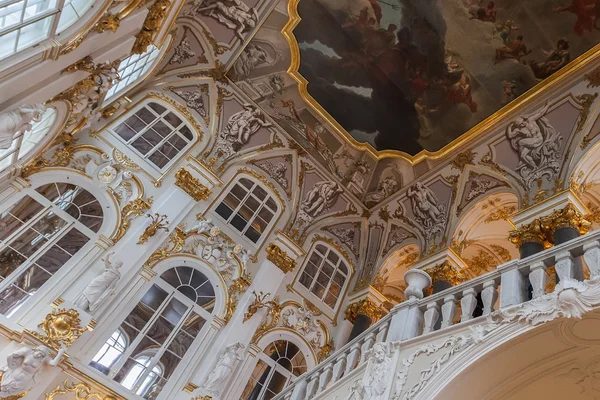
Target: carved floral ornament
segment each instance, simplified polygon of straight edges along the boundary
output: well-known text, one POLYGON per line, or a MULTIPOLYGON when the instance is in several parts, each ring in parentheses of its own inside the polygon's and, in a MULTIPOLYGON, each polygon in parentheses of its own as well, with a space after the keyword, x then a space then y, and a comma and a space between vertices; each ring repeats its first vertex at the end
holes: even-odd
POLYGON ((117 400, 117 397, 110 395, 105 395, 95 392, 93 392, 91 386, 85 383, 69 383, 67 379, 62 384, 57 386, 54 390, 49 393, 45 394, 45 400, 55 400, 56 396, 64 395, 68 393, 74 393, 76 400, 117 400))

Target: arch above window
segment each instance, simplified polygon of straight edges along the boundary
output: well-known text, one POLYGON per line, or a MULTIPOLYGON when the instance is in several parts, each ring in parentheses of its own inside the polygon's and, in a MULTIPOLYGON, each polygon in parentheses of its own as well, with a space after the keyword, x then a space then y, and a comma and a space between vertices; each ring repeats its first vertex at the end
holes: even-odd
POLYGON ((302 288, 327 306, 332 310, 335 310, 341 299, 351 276, 351 271, 345 259, 335 250, 329 246, 317 241, 306 259, 298 279, 298 283, 302 288))
POLYGON ((143 159, 160 171, 164 171, 188 148, 192 145, 197 137, 196 133, 190 128, 185 119, 167 105, 156 101, 150 100, 142 103, 132 114, 108 130, 122 142, 132 149, 143 159))
POLYGON ((277 217, 280 213, 280 209, 270 191, 264 187, 258 182, 246 176, 242 175, 230 186, 230 189, 218 204, 214 212, 227 223, 241 234, 245 238, 255 245, 262 239, 270 226, 276 221, 277 217))

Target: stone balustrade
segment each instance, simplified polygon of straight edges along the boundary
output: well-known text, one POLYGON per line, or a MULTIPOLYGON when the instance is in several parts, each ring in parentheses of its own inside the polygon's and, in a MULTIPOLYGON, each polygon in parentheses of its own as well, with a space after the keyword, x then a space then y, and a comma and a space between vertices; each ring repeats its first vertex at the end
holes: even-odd
POLYGON ((520 260, 513 260, 484 275, 424 298, 422 292, 431 282, 429 276, 421 270, 410 270, 405 276, 405 281, 409 285, 405 293, 409 299, 393 308, 390 313, 375 324, 362 334, 337 351, 314 369, 299 377, 273 400, 314 400, 321 393, 349 374, 365 361, 367 351, 378 342, 406 341, 477 318, 484 318, 497 310, 526 302, 546 294, 548 279, 547 267, 555 267, 558 282, 569 278, 583 281, 582 258, 592 277, 600 276, 600 231, 596 231, 520 260))

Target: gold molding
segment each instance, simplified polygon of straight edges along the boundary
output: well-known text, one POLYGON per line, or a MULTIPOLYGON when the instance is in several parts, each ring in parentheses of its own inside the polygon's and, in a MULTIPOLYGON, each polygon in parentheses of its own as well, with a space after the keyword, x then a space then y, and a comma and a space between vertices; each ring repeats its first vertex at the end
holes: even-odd
POLYGON ((240 294, 244 293, 247 288, 252 284, 252 280, 249 274, 244 274, 236 279, 231 284, 228 289, 228 299, 226 309, 226 313, 223 319, 225 323, 229 322, 234 313, 238 303, 240 294))
POLYGON ((146 200, 140 197, 126 204, 121 210, 121 221, 117 231, 114 235, 111 236, 111 240, 116 243, 118 241, 124 236, 131 225, 131 221, 136 218, 142 215, 151 208, 153 201, 153 197, 146 199, 146 200))
POLYGON ((374 323, 383 317, 385 313, 378 305, 368 298, 364 298, 348 305, 345 312, 345 318, 354 324, 356 320, 356 317, 360 314, 368 316, 371 320, 373 324, 374 323))
POLYGON ((172 6, 171 0, 157 0, 150 8, 142 27, 142 29, 135 35, 136 40, 132 48, 132 54, 142 54, 147 51, 148 46, 152 45, 157 34, 160 30, 167 16, 167 12, 172 6))
POLYGON ((300 96, 313 111, 330 125, 344 141, 356 150, 365 152, 378 160, 389 158, 399 158, 407 161, 410 165, 414 165, 427 159, 434 160, 442 158, 458 149, 485 137, 503 122, 515 117, 525 107, 532 104, 537 98, 546 96, 547 92, 564 86, 573 74, 586 68, 600 56, 600 43, 573 60, 566 66, 530 89, 523 94, 470 129, 437 151, 423 150, 413 156, 405 152, 394 150, 377 150, 367 143, 360 143, 345 130, 308 92, 308 81, 299 73, 300 63, 300 48, 293 32, 301 20, 298 10, 299 0, 288 0, 288 21, 281 31, 288 43, 291 55, 291 64, 287 71, 288 75, 297 83, 300 96))
POLYGON ((74 392, 75 396, 75 400, 117 400, 117 397, 110 395, 105 396, 99 393, 93 392, 91 386, 86 383, 70 383, 66 380, 59 385, 53 390, 49 393, 45 394, 45 400, 54 400, 56 396, 67 394, 69 392, 74 392), (62 386, 64 389, 61 388, 61 384, 62 386))
POLYGON ((287 253, 274 243, 271 243, 266 249, 267 257, 266 255, 267 260, 271 262, 279 268, 283 273, 293 272, 296 266, 296 261, 290 257, 287 253))
POLYGON ((37 327, 44 331, 44 334, 33 331, 29 333, 45 345, 57 350, 63 345, 70 346, 85 332, 92 329, 89 325, 85 327, 81 327, 81 322, 78 311, 74 309, 62 309, 54 308, 37 327))
POLYGON ((189 171, 182 167, 176 172, 175 177, 175 185, 180 188, 196 201, 200 201, 208 199, 212 192, 209 188, 202 184, 199 179, 195 178, 189 171))
POLYGON ((432 285, 439 281, 444 281, 450 283, 453 287, 465 281, 466 279, 462 272, 453 267, 448 262, 444 262, 441 264, 437 265, 432 268, 426 269, 425 272, 429 274, 432 280, 432 285))

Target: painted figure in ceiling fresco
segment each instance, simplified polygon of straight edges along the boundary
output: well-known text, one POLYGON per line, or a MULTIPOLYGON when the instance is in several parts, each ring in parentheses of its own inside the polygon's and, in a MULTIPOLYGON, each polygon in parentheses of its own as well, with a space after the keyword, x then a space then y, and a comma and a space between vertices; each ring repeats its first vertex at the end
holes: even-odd
POLYGON ((245 38, 245 34, 257 26, 258 20, 258 15, 255 9, 248 6, 240 0, 194 0, 192 8, 185 13, 188 15, 200 14, 212 17, 236 32, 236 36, 243 42, 245 38))
POLYGON ((432 151, 438 150, 535 85, 558 71, 600 40, 600 20, 596 19, 599 0, 462 0, 452 1, 430 0, 302 0, 297 7, 302 19, 294 31, 301 52, 299 72, 308 82, 308 92, 356 141, 369 143, 378 150, 400 150, 414 155, 424 149, 432 151), (548 49, 548 43, 556 43, 556 49, 548 49))

